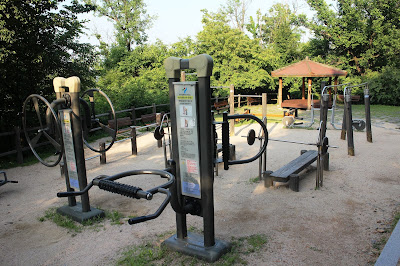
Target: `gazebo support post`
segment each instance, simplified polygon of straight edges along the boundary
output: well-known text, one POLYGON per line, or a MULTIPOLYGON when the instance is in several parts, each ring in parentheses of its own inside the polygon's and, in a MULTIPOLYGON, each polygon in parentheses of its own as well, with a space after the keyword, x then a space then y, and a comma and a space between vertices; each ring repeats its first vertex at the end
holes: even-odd
POLYGON ((305 100, 305 77, 303 77, 302 80, 302 100, 305 100))
POLYGON ((308 81, 308 93, 307 98, 308 96, 307 101, 307 110, 310 110, 311 108, 311 90, 312 84, 312 80, 309 76, 308 81))
POLYGON ((279 77, 279 83, 278 98, 278 106, 280 109, 282 102, 282 98, 283 92, 282 94, 283 86, 283 81, 282 77, 279 77))

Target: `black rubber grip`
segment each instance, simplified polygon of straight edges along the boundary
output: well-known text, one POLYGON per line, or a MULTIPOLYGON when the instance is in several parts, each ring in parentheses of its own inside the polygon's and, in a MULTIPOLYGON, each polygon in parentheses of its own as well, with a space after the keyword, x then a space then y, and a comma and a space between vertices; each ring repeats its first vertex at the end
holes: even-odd
POLYGON ((122 195, 127 197, 139 199, 142 198, 149 200, 153 199, 152 198, 152 194, 148 192, 142 190, 141 188, 125 184, 123 184, 116 182, 108 180, 100 180, 98 183, 98 187, 101 189, 114 193, 122 195))

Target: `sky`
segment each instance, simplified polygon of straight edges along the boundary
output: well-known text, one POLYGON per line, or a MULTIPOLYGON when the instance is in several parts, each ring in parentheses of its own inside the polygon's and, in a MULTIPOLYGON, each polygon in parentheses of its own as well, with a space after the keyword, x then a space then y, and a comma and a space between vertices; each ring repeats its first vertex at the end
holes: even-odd
MULTIPOLYGON (((171 44, 180 40, 178 39, 190 36, 195 37, 197 33, 202 30, 202 25, 201 21, 202 17, 201 9, 216 12, 227 0, 202 0, 198 1, 168 0, 145 0, 148 14, 158 16, 153 23, 153 27, 147 31, 150 43, 154 43, 158 39, 167 44, 171 44)), ((107 43, 112 43, 114 39, 113 34, 114 30, 113 25, 107 18, 94 16, 92 13, 81 17, 90 20, 86 25, 89 28, 86 32, 86 36, 81 37, 81 42, 89 42, 98 46, 99 43, 93 35, 98 32, 107 43)), ((305 0, 285 0, 281 1, 261 0, 252 0, 247 11, 247 16, 256 16, 256 11, 260 8, 262 14, 267 13, 270 8, 275 4, 281 2, 289 4, 291 7, 294 2, 297 7, 297 14, 304 13, 310 15, 310 11, 305 0)))

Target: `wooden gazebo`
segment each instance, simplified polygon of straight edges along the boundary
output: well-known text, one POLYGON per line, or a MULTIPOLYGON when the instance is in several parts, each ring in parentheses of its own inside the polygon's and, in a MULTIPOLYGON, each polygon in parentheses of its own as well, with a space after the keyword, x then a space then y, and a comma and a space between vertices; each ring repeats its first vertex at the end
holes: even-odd
POLYGON ((311 79, 314 77, 329 77, 329 83, 331 83, 332 76, 334 79, 334 85, 338 85, 338 76, 346 76, 347 72, 327 65, 315 62, 306 57, 306 59, 288 66, 272 71, 271 76, 274 77, 279 77, 278 104, 279 107, 288 108, 290 107, 302 109, 311 109, 311 87, 312 83, 311 79), (303 77, 302 95, 302 99, 288 100, 282 101, 282 91, 283 77, 303 77), (308 80, 308 88, 307 99, 305 99, 305 78, 309 79, 308 80))

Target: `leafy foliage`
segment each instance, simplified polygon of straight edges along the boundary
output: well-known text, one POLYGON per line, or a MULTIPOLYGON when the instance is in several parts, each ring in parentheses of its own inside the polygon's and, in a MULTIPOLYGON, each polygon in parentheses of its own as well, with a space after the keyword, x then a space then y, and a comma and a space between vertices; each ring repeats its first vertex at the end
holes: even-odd
POLYGON ((0 107, 1 118, 0 127, 1 131, 6 131, 19 124, 18 116, 21 111, 23 102, 29 94, 36 93, 48 97, 53 96, 52 79, 57 76, 71 76, 76 75, 81 78, 83 86, 90 86, 94 84, 94 74, 92 67, 96 59, 92 45, 78 43, 77 38, 82 32, 84 22, 79 20, 76 15, 94 10, 92 6, 79 4, 77 0, 71 1, 70 5, 58 6, 64 1, 58 0, 45 1, 37 0, 0 0, 0 73, 1 93, 5 96, 0 107))
MULTIPOLYGON (((272 88, 273 81, 269 74, 276 66, 277 59, 272 50, 266 49, 262 49, 257 40, 251 39, 240 30, 231 28, 228 24, 228 20, 226 14, 222 12, 214 13, 203 10, 203 30, 196 35, 198 40, 197 47, 199 53, 206 53, 212 56, 214 61, 212 84, 216 86, 228 86, 232 84, 243 90, 255 90, 263 88, 272 88)), ((219 93, 223 95, 228 91, 223 91, 219 93)))
POLYGON ((314 52, 319 52, 324 51, 327 53, 321 55, 331 62, 335 62, 337 66, 349 69, 353 75, 364 75, 368 70, 379 71, 383 66, 390 65, 399 67, 400 29, 400 7, 397 1, 352 0, 338 0, 336 5, 337 13, 323 0, 308 0, 310 7, 317 12, 313 21, 308 25, 312 29, 321 48, 314 52))
POLYGON ((116 39, 119 44, 126 47, 129 52, 131 49, 132 45, 137 44, 139 45, 144 43, 147 39, 147 35, 145 31, 149 28, 154 17, 148 15, 146 9, 145 10, 146 5, 143 0, 131 0, 127 1, 111 0, 102 0, 98 1, 94 0, 85 0, 86 3, 96 6, 96 12, 102 16, 106 16, 113 21, 116 31, 116 39))
POLYGON ((104 64, 103 74, 100 78, 98 84, 101 89, 106 92, 108 96, 112 99, 115 108, 119 109, 128 108, 132 106, 140 106, 149 105, 153 103, 160 104, 168 101, 168 91, 164 67, 164 61, 168 56, 168 49, 163 43, 158 43, 153 45, 144 45, 138 46, 129 53, 123 53, 121 57, 121 47, 117 46, 110 49, 110 55, 106 60, 104 64))

